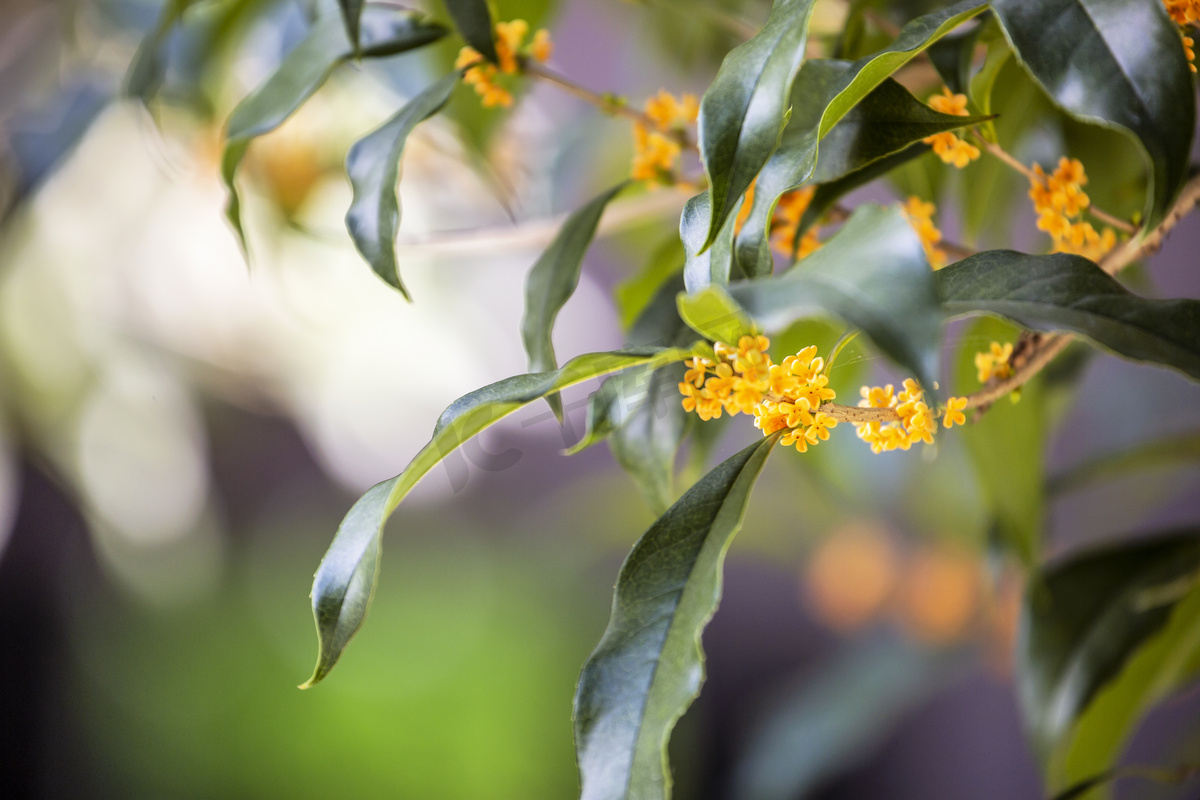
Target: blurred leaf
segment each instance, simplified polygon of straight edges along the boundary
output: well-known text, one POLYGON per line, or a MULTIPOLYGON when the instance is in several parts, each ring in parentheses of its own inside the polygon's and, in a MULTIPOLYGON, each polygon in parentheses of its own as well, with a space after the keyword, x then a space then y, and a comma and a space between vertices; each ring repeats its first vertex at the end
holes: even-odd
POLYGON ((166 0, 153 29, 140 43, 126 74, 125 81, 125 95, 139 99, 144 104, 149 104, 161 85, 166 67, 167 56, 165 52, 170 37, 181 20, 186 10, 196 0, 166 0))
POLYGON ((709 184, 711 211, 708 229, 700 239, 699 253, 706 250, 716 239, 738 203, 776 147, 786 121, 792 82, 804 58, 810 16, 814 0, 775 0, 766 24, 758 34, 729 53, 701 101, 698 128, 699 146, 709 184))
POLYGON ((741 525, 751 489, 778 437, 771 435, 724 461, 696 484, 644 533, 620 570, 609 627, 581 673, 575 704, 576 741, 583 800, 662 799, 669 797, 671 780, 665 750, 672 728, 701 689, 704 657, 698 640, 719 603, 722 566, 726 550, 741 525))
MULTIPOLYGON (((992 96, 997 78, 1012 54, 1011 50, 1003 37, 997 36, 988 41, 985 61, 979 71, 969 81, 966 91, 971 102, 983 114, 988 115, 992 114, 992 96)), ((986 137, 995 142, 996 134, 994 122, 989 121, 981 127, 986 137)))
POLYGON ((673 233, 652 251, 646 263, 639 272, 619 284, 615 290, 615 299, 622 327, 628 329, 651 301, 659 290, 674 275, 681 271, 685 260, 685 254, 680 236, 673 233))
POLYGON ((935 383, 938 367, 942 311, 938 304, 933 275, 918 237, 897 208, 866 204, 859 206, 836 236, 783 275, 729 287, 729 297, 759 324, 770 329, 779 329, 804 316, 832 314, 863 331, 878 349, 916 377, 936 403, 935 383))
POLYGON ((346 171, 353 189, 353 200, 345 218, 345 224, 356 247, 377 274, 406 298, 411 300, 399 274, 394 242, 400 222, 400 211, 397 189, 401 157, 408 137, 418 124, 439 110, 445 103, 461 78, 461 73, 456 71, 440 79, 411 100, 385 123, 353 144, 347 154, 346 171))
POLYGON ((695 294, 681 293, 678 297, 678 308, 680 316, 687 325, 711 341, 736 344, 741 336, 754 334, 756 328, 752 320, 732 298, 726 288, 718 286, 710 286, 695 294))
POLYGON ((947 312, 958 315, 980 312, 997 314, 1034 329, 1063 330, 1080 334, 1099 345, 1127 358, 1170 366, 1200 381, 1200 301, 1188 299, 1156 300, 1133 295, 1091 261, 1078 256, 1064 254, 1030 255, 1000 249, 977 254, 936 272, 937 286, 947 312))
POLYGON ((1052 495, 1065 493, 1097 481, 1111 480, 1131 472, 1148 469, 1161 468, 1200 460, 1200 432, 1174 434, 1164 439, 1141 443, 1134 447, 1105 454, 1078 464, 1051 477, 1046 490, 1052 495))
POLYGON ((354 53, 358 53, 361 45, 360 36, 360 27, 363 10, 365 4, 364 0, 338 0, 338 4, 344 23, 348 39, 354 53))
MULTIPOLYGON (((1066 752, 1061 785, 1082 780, 1117 763, 1123 748, 1149 710, 1158 702, 1176 690, 1194 682, 1200 668, 1200 592, 1196 588, 1195 572, 1166 589, 1179 590, 1187 583, 1191 589, 1177 601, 1164 628, 1145 642, 1127 661, 1120 675, 1103 687, 1075 723, 1069 748, 1066 752)), ((1175 783, 1187 775, 1175 775, 1175 783)))
POLYGON ((1151 229, 1163 219, 1187 174, 1195 117, 1195 89, 1177 28, 1171 22, 1162 3, 1155 0, 1059 0, 1038 3, 1025 0, 995 0, 993 8, 1020 61, 1058 105, 1083 120, 1120 128, 1135 136, 1145 150, 1153 181, 1145 203, 1146 226, 1151 229))
POLYGON ((1023 612, 1018 649, 1018 689, 1036 749, 1048 768, 1048 782, 1053 792, 1111 767, 1119 746, 1146 708, 1194 670, 1200 651, 1200 575, 1200 532, 1189 530, 1151 540, 1118 545, 1078 556, 1047 569, 1032 585, 1023 612))
MULTIPOLYGON (((521 325, 522 340, 528 357, 529 372, 543 372, 557 367, 552 338, 554 324, 558 314, 577 287, 585 254, 590 245, 607 204, 630 183, 623 182, 600 194, 568 217, 551 243, 531 268, 525 283, 525 307, 521 325)), ((558 394, 546 397, 557 419, 562 420, 562 401, 558 394)))
MULTIPOLYGON (((978 422, 959 428, 959 436, 963 439, 993 526, 992 537, 1008 547, 1025 565, 1035 565, 1040 557, 1045 511, 1044 476, 1044 453, 1047 430, 1046 411, 1043 396, 1043 380, 1039 378, 1024 385, 1018 403, 1002 400, 992 405, 978 422)), ((986 350, 991 341, 1015 341, 1017 330, 1000 319, 981 319, 967 329, 963 336, 957 363, 957 393, 965 394, 976 382, 975 351, 986 350)))
POLYGON ((431 440, 413 459, 400 475, 376 485, 357 501, 345 517, 315 575, 311 597, 319 641, 319 653, 314 673, 300 688, 312 687, 328 674, 363 621, 375 586, 383 527, 387 519, 419 479, 466 440, 521 407, 556 391, 603 375, 642 365, 666 365, 693 355, 690 349, 643 348, 581 355, 554 372, 520 375, 491 384, 457 399, 440 415, 431 440))
MULTIPOLYGON (((336 66, 352 57, 354 51, 347 40, 345 28, 340 19, 328 17, 316 22, 304 40, 292 50, 266 82, 253 91, 235 107, 226 124, 226 138, 222 159, 222 175, 229 193, 226 214, 234 229, 240 245, 245 249, 245 239, 241 222, 240 203, 234 182, 237 169, 251 141, 279 126, 319 89, 336 66)), ((441 25, 425 21, 421 15, 371 8, 363 15, 360 34, 361 54, 367 57, 385 57, 420 47, 443 37, 447 31, 441 25)))
POLYGON ((443 0, 459 32, 465 41, 486 59, 494 64, 498 61, 494 37, 494 26, 487 0, 443 0))
POLYGON ((717 238, 708 249, 704 249, 704 237, 709 228, 711 215, 710 194, 707 190, 689 199, 685 205, 680 222, 680 236, 685 252, 684 275, 687 291, 693 293, 711 285, 727 285, 731 279, 743 277, 740 268, 734 273, 733 247, 735 215, 728 217, 717 238))
POLYGON ((736 800, 773 800, 808 797, 818 786, 864 760, 912 709, 944 685, 947 665, 937 651, 921 648, 899 639, 869 639, 849 642, 813 674, 807 672, 790 692, 773 700, 769 711, 747 736, 744 751, 735 765, 732 796, 736 800))

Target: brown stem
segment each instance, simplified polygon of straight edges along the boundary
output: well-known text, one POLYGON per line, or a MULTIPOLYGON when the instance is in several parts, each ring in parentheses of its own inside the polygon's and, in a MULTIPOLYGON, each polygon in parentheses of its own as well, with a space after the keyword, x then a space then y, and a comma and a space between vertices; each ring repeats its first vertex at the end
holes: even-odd
MULTIPOLYGON (((622 116, 650 129, 659 130, 658 122, 645 113, 636 109, 617 97, 598 93, 578 84, 530 59, 523 59, 522 70, 527 74, 546 81, 595 106, 605 113, 622 116)), ((694 150, 697 146, 684 131, 672 131, 668 133, 682 146, 694 150)))
POLYGON ((1119 218, 1091 205, 1086 212, 1098 220, 1127 234, 1133 235, 1139 228, 1126 220, 1119 218))

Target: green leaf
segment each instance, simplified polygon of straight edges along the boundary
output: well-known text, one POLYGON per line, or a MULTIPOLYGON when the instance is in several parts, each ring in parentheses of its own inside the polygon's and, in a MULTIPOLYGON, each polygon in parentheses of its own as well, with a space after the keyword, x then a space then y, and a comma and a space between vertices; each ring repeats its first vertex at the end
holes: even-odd
MULTIPOLYGON (((1069 746, 1066 750, 1061 785, 1067 785, 1084 780, 1116 764, 1124 747, 1148 711, 1171 693, 1194 682, 1200 670, 1200 592, 1196 588, 1196 576, 1195 572, 1179 581, 1159 588, 1160 599, 1170 595, 1178 599, 1165 626, 1133 654, 1118 677, 1099 691, 1090 705, 1076 721, 1069 746)), ((1168 782, 1179 782, 1183 776, 1177 773, 1174 779, 1164 776, 1168 782)))
POLYGON ((348 39, 355 53, 359 52, 360 46, 360 26, 364 5, 364 0, 337 0, 344 24, 348 39))
POLYGON ((698 133, 700 152, 709 181, 712 211, 708 229, 703 236, 699 253, 713 244, 728 218, 735 213, 735 207, 775 148, 785 124, 792 82, 804 58, 809 19, 814 0, 775 0, 766 24, 758 34, 728 53, 700 105, 698 133))
MULTIPOLYGON (((815 183, 823 183, 841 178, 878 160, 898 152, 934 134, 955 130, 987 121, 988 117, 947 115, 936 111, 915 97, 896 81, 887 78, 840 120, 821 141, 819 157, 810 180, 815 183)), ((830 71, 849 69, 850 64, 842 62, 830 71)))
MULTIPOLYGON (((241 223, 240 202, 234 182, 237 169, 252 140, 277 128, 320 88, 336 66, 352 57, 354 52, 346 37, 345 27, 339 18, 328 17, 317 21, 303 41, 292 50, 266 82, 252 92, 235 107, 226 124, 226 140, 222 158, 222 176, 229 192, 226 214, 236 233, 241 246, 245 249, 245 238, 241 223)), ((447 31, 441 25, 425 21, 419 14, 369 9, 362 17, 360 34, 361 54, 368 57, 389 56, 426 45, 444 36, 447 31)))
POLYGON ((981 24, 966 31, 943 37, 928 48, 927 55, 943 82, 950 91, 957 94, 966 94, 970 79, 976 45, 984 26, 981 24))
POLYGON ((688 326, 711 341, 736 345, 741 336, 754 334, 757 329, 753 322, 741 307, 731 298, 727 289, 720 286, 710 286, 695 294, 681 293, 677 300, 680 317, 688 326))
POLYGON ((486 59, 495 64, 498 60, 494 38, 494 26, 487 0, 444 0, 446 7, 463 39, 486 59))
POLYGON ((693 350, 674 348, 643 348, 581 355, 554 372, 514 376, 474 391, 454 401, 440 416, 430 442, 416 455, 402 473, 373 487, 348 511, 314 577, 312 602, 319 640, 318 660, 312 676, 301 688, 312 687, 328 674, 363 621, 375 586, 383 527, 388 518, 417 481, 465 441, 524 405, 570 386, 631 367, 667 365, 691 356, 693 350))
POLYGON ((1073 331, 1120 356, 1174 368, 1200 381, 1200 301, 1188 299, 1159 300, 1143 298, 1131 293, 1089 260, 1068 254, 1030 255, 1004 250, 995 250, 977 254, 935 273, 939 292, 947 311, 955 315, 984 312, 1009 318, 1031 329, 1073 331))
MULTIPOLYGON (((1044 487, 1046 434, 1049 426, 1041 376, 1022 387, 1020 401, 1015 404, 1006 399, 995 403, 978 423, 960 427, 958 434, 963 440, 991 521, 991 536, 994 543, 1003 544, 1026 566, 1037 565, 1041 552, 1046 504, 1044 487)), ((1019 331, 1002 320, 986 318, 978 320, 964 332, 956 366, 958 393, 966 394, 969 387, 976 387, 977 372, 974 362, 975 352, 987 350, 990 341, 1015 342, 1019 331)))
POLYGON ((461 72, 456 71, 445 76, 415 97, 385 123, 352 145, 346 158, 346 170, 353 189, 353 200, 345 218, 345 224, 356 247, 377 274, 407 299, 411 299, 399 275, 394 243, 400 220, 400 212, 397 188, 401 157, 408 137, 418 124, 439 110, 446 102, 461 78, 461 72))
POLYGON ((703 478, 647 530, 620 569, 609 627, 582 671, 575 702, 576 745, 584 800, 653 799, 669 797, 671 780, 665 752, 671 730, 698 693, 702 680, 703 656, 699 640, 719 601, 724 554, 742 522, 750 492, 778 436, 757 442, 724 462, 703 478))
POLYGON ((1159 0, 1052 0, 1046 3, 1023 0, 996 0, 992 6, 1019 60, 1058 105, 1079 119, 1123 130, 1140 141, 1150 166, 1151 186, 1145 205, 1146 229, 1155 227, 1165 216, 1187 174, 1195 117, 1194 86, 1177 30, 1159 0))
MULTIPOLYGON (((992 96, 996 81, 1001 71, 1013 53, 1005 40, 998 35, 988 41, 985 61, 979 71, 970 79, 967 89, 968 98, 983 115, 992 114, 992 96)), ((992 141, 996 140, 995 124, 989 120, 982 128, 984 135, 992 141)))
POLYGON ((137 98, 144 104, 148 104, 162 83, 167 57, 165 51, 169 38, 181 20, 186 10, 196 0, 166 0, 153 29, 141 42, 126 74, 124 91, 127 96, 137 98))
POLYGON ((704 237, 708 229, 711 216, 710 194, 706 191, 687 200, 681 216, 680 237, 685 251, 684 274, 686 290, 694 293, 710 285, 727 285, 731 279, 743 277, 740 268, 735 272, 735 263, 733 255, 734 225, 736 214, 728 218, 711 247, 704 249, 704 237))
MULTIPOLYGON (((577 287, 585 254, 594 236, 601 217, 608 203, 630 183, 624 182, 600 194, 568 217, 551 243, 531 268, 525 283, 525 308, 521 326, 522 339, 528 358, 530 372, 540 372, 554 369, 557 365, 552 339, 553 327, 558 314, 577 287)), ((561 398, 556 394, 547 398, 557 418, 562 419, 561 398)))
POLYGON ((874 161, 854 171, 847 173, 836 179, 818 185, 798 225, 792 248, 794 253, 802 235, 814 225, 845 195, 890 173, 897 168, 930 151, 930 146, 918 143, 874 161))
POLYGON ((1143 710, 1193 668, 1200 653, 1200 575, 1200 531, 1190 530, 1168 536, 1097 550, 1051 567, 1034 582, 1025 603, 1018 646, 1018 686, 1021 702, 1037 751, 1047 766, 1050 789, 1055 791, 1107 769, 1143 710), (1085 746, 1092 751, 1068 768, 1072 750, 1079 752, 1081 738, 1094 740, 1085 746))
POLYGON ((734 303, 767 329, 781 329, 800 317, 831 313, 863 331, 878 349, 914 375, 936 403, 934 384, 938 369, 940 334, 943 315, 937 301, 933 276, 919 239, 899 209, 866 203, 858 208, 838 233, 822 247, 782 275, 730 287, 729 294, 734 303))
POLYGON ((678 234, 671 234, 657 247, 651 253, 641 271, 622 282, 615 288, 615 299, 622 327, 628 329, 652 300, 660 289, 675 275, 681 271, 686 258, 681 239, 678 234))
POLYGON ((1079 464, 1051 477, 1046 490, 1053 495, 1065 493, 1097 481, 1110 480, 1138 470, 1161 468, 1200 460, 1200 432, 1174 434, 1169 438, 1140 443, 1134 447, 1105 454, 1079 464))

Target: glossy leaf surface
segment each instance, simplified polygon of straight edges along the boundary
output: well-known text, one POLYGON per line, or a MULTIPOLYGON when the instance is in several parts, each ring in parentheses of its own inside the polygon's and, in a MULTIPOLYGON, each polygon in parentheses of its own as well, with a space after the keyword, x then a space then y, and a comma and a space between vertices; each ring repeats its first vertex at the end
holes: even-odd
POLYGON ((831 314, 862 330, 880 350, 921 382, 931 396, 938 369, 938 352, 943 315, 937 299, 932 272, 916 234, 899 209, 868 204, 860 206, 835 237, 783 275, 730 287, 729 295, 757 324, 777 330, 804 316, 831 314))
POLYGON ((319 655, 313 674, 302 688, 313 686, 327 675, 364 619, 375 584, 384 523, 417 481, 468 439, 524 405, 578 383, 632 367, 669 365, 692 355, 687 349, 644 348, 578 356, 554 372, 515 376, 481 388, 454 401, 438 419, 431 441, 417 454, 401 474, 374 486, 348 511, 316 573, 311 595, 319 642, 319 655))
MULTIPOLYGON (((226 124, 226 138, 221 165, 222 176, 229 192, 226 213, 244 249, 245 244, 240 211, 240 202, 234 182, 237 169, 251 141, 277 128, 320 88, 335 67, 353 56, 354 50, 347 39, 345 27, 341 19, 327 16, 315 23, 304 40, 291 51, 268 80, 252 92, 235 107, 226 124)), ((370 9, 361 17, 360 52, 365 57, 380 57, 392 55, 423 46, 443 37, 447 31, 442 26, 427 21, 420 15, 381 9, 370 9)))
POLYGON ((703 677, 702 631, 715 612, 720 598, 723 560, 729 544, 741 525, 751 490, 778 436, 771 436, 753 444, 716 467, 689 490, 647 530, 628 557, 619 574, 609 627, 581 673, 575 704, 575 730, 583 800, 664 800, 670 796, 671 779, 665 753, 672 728, 698 693, 703 677))
MULTIPOLYGON (((1024 607, 1018 647, 1018 690, 1036 748, 1049 768, 1052 789, 1090 776, 1108 766, 1097 760, 1089 764, 1091 774, 1067 774, 1062 768, 1079 720, 1107 687, 1116 688, 1133 677, 1143 690, 1149 675, 1137 674, 1137 660, 1161 645, 1160 632, 1178 633, 1177 622, 1191 632, 1191 642, 1174 640, 1185 649, 1168 655, 1178 668, 1195 659, 1200 622, 1197 610, 1196 573, 1200 565, 1200 532, 1192 530, 1146 541, 1124 544, 1081 555, 1047 569, 1033 587, 1024 607), (1188 613, 1184 619, 1173 619, 1177 606, 1188 613)), ((1101 734, 1110 741, 1124 739, 1137 716, 1126 715, 1123 726, 1101 734)))
POLYGON ((1034 329, 1067 331, 1079 334, 1116 354, 1177 369, 1192 378, 1200 381, 1200 301, 1188 299, 1162 300, 1143 298, 1131 293, 1092 262, 1082 257, 1064 254, 1030 255, 1000 249, 977 254, 936 272, 938 289, 946 310, 952 314, 986 312, 1002 316, 1034 329))
MULTIPOLYGON (((558 314, 577 287, 584 259, 605 208, 629 183, 621 183, 597 196, 568 217, 551 243, 531 268, 525 283, 525 308, 521 326, 522 341, 528 357, 529 372, 539 372, 554 369, 557 365, 552 339, 553 327, 558 314)), ((561 400, 556 394, 548 398, 557 417, 562 418, 561 400)))
POLYGON ((711 206, 710 193, 706 191, 689 199, 681 215, 680 237, 684 247, 685 257, 683 272, 687 292, 697 292, 710 285, 727 285, 730 280, 745 277, 734 261, 733 249, 734 237, 734 217, 729 217, 711 246, 704 250, 704 237, 709 228, 711 217, 711 206))
POLYGON ((444 0, 447 9, 464 40, 490 62, 497 63, 498 57, 495 48, 493 21, 487 0, 444 0))
POLYGON ((402 154, 408 137, 419 123, 438 111, 447 101, 462 76, 458 71, 445 76, 412 99, 396 114, 375 130, 356 142, 349 150, 346 161, 346 170, 353 189, 353 200, 345 219, 346 226, 357 249, 381 278, 411 300, 399 274, 394 242, 399 227, 400 213, 397 185, 402 154))
POLYGON ((127 72, 125 80, 125 93, 129 96, 137 98, 147 104, 161 85, 166 67, 167 56, 165 52, 170 37, 180 22, 186 10, 196 0, 166 0, 153 29, 141 42, 127 72))
POLYGON ((775 0, 766 24, 758 34, 729 53, 701 102, 698 127, 699 147, 710 187, 711 211, 708 229, 701 239, 700 251, 707 249, 715 240, 740 199, 776 147, 785 123, 792 83, 804 57, 808 33, 808 23, 814 0, 775 0))
POLYGON ((1018 58, 1057 104, 1080 119, 1126 130, 1141 143, 1150 163, 1151 185, 1145 208, 1147 226, 1154 227, 1166 213, 1187 173, 1195 116, 1194 84, 1183 52, 1178 31, 1171 22, 1161 2, 1154 0, 1047 0, 1041 3, 1024 0, 996 0, 992 6, 1018 58))

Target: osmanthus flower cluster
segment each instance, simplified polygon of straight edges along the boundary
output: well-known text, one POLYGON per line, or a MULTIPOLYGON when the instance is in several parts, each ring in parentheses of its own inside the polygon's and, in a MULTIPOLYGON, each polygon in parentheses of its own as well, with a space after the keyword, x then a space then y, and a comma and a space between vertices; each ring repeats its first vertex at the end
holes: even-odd
POLYGON ((544 63, 551 57, 553 46, 549 32, 544 29, 537 30, 527 47, 524 41, 529 31, 529 24, 520 18, 507 22, 496 22, 495 27, 495 44, 497 64, 486 63, 482 55, 470 46, 462 47, 454 65, 459 69, 467 68, 462 79, 480 95, 483 107, 512 106, 513 95, 496 82, 498 74, 515 75, 521 71, 521 56, 528 57, 544 63))
POLYGON ((1040 165, 1034 164, 1029 195, 1039 216, 1037 227, 1048 233, 1054 241, 1053 251, 1081 255, 1096 262, 1115 247, 1116 236, 1111 227, 1099 234, 1090 223, 1078 219, 1090 205, 1090 199, 1082 188, 1087 182, 1087 177, 1080 160, 1062 157, 1053 173, 1047 174, 1040 165))
POLYGON ((685 93, 679 97, 661 89, 657 95, 648 99, 644 105, 645 116, 650 125, 639 121, 633 124, 634 154, 631 169, 631 177, 636 180, 658 183, 675 183, 675 169, 682 150, 681 141, 687 134, 688 128, 696 123, 699 111, 699 99, 694 95, 685 93))
MULTIPOLYGON (((794 447, 801 453, 827 439, 839 420, 826 410, 837 394, 829 385, 824 358, 818 356, 816 346, 809 345, 775 365, 768 352, 770 342, 766 336, 741 336, 736 348, 721 342, 713 344, 714 360, 698 356, 685 362, 687 370, 679 387, 683 408, 706 421, 726 415, 754 414, 756 426, 767 436, 783 431, 779 444, 794 447)), ((858 434, 877 453, 898 449, 908 450, 916 442, 932 443, 938 414, 924 402, 922 389, 914 379, 907 379, 898 395, 891 384, 885 387, 862 387, 860 407, 893 409, 897 419, 891 422, 868 422, 858 425, 858 434)), ((944 427, 965 423, 966 398, 948 398, 944 416, 944 427)))
POLYGON ((1186 56, 1192 73, 1197 71, 1195 64, 1194 40, 1188 33, 1188 28, 1200 22, 1200 0, 1164 0, 1164 4, 1173 21, 1179 26, 1186 56))
POLYGON ((941 232, 933 221, 933 216, 936 212, 935 203, 923 201, 918 197, 912 195, 900 208, 918 236, 925 251, 926 257, 934 271, 946 265, 947 253, 937 246, 942 240, 943 236, 941 232))
MULTIPOLYGON (((935 134, 922 140, 924 144, 931 144, 934 151, 944 163, 951 164, 959 168, 964 167, 981 156, 979 148, 962 139, 952 132, 944 132, 935 134)), ((944 87, 942 93, 931 96, 927 102, 935 110, 944 114, 959 116, 968 116, 966 95, 952 93, 949 88, 944 87)))

